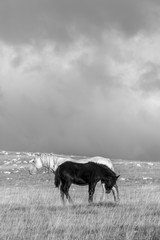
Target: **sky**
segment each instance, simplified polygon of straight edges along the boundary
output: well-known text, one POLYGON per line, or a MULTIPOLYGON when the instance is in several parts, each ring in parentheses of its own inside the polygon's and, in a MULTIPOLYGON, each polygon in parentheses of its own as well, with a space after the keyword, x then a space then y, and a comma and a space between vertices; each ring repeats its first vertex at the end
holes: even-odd
POLYGON ((154 161, 160 161, 160 132, 159 128, 160 112, 160 0, 155 0, 60 0, 0 0, 0 150, 52 152, 62 154, 94 156, 98 155, 111 158, 154 161))

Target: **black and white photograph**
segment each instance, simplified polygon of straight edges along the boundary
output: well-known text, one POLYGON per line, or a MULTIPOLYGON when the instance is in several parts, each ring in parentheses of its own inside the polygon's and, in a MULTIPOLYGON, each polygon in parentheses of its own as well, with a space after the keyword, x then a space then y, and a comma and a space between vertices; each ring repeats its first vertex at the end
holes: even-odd
POLYGON ((160 0, 0 0, 0 240, 160 240, 160 84, 160 0))

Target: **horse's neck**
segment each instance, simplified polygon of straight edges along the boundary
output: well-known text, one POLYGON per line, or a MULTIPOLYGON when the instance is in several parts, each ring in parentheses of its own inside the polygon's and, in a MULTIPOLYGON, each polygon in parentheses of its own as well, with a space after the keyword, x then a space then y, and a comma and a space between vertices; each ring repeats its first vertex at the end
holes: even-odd
POLYGON ((54 155, 53 157, 52 155, 52 161, 50 161, 51 165, 52 165, 51 168, 55 171, 57 169, 58 161, 58 157, 54 155))
POLYGON ((115 177, 116 175, 114 171, 112 169, 108 168, 107 171, 107 176, 109 172, 109 176, 111 177, 115 177))
POLYGON ((59 165, 60 165, 65 162, 66 162, 66 159, 64 158, 59 157, 55 156, 54 155, 53 162, 53 167, 54 171, 56 171, 59 165))
POLYGON ((104 174, 106 176, 111 177, 115 177, 116 175, 114 171, 107 166, 103 164, 99 163, 96 164, 99 166, 99 170, 103 172, 101 173, 104 174))
POLYGON ((41 157, 42 165, 45 167, 53 169, 52 168, 54 167, 55 163, 55 162, 57 158, 56 156, 46 155, 42 155, 41 157))

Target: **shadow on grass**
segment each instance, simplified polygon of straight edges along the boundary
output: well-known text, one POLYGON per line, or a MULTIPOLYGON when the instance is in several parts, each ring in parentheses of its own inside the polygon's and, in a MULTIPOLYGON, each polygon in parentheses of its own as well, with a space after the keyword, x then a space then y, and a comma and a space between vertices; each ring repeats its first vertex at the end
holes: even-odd
POLYGON ((109 207, 107 208, 111 207, 115 207, 119 205, 119 203, 111 202, 100 202, 96 203, 91 204, 91 206, 94 205, 92 206, 101 207, 109 207))
POLYGON ((42 211, 47 211, 56 213, 62 211, 71 211, 82 214, 90 213, 94 214, 98 214, 98 209, 101 208, 112 208, 117 206, 119 205, 113 202, 97 202, 99 203, 86 204, 88 203, 76 204, 71 205, 71 204, 63 206, 64 205, 55 206, 37 205, 26 206, 17 204, 13 205, 1 204, 0 207, 3 211, 6 209, 6 211, 15 212, 26 212, 31 210, 42 211))
POLYGON ((62 206, 56 206, 48 207, 48 210, 51 211, 67 211, 76 212, 76 214, 95 214, 95 215, 99 213, 98 211, 101 207, 102 209, 105 208, 112 208, 117 206, 118 204, 110 202, 106 203, 107 202, 98 202, 100 203, 84 204, 86 203, 82 204, 77 204, 62 206))

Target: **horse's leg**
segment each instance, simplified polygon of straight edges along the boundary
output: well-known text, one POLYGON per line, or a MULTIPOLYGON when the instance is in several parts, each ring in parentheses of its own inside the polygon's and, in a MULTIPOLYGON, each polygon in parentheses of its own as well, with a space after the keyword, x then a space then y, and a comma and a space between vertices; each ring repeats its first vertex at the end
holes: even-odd
POLYGON ((100 200, 100 201, 104 201, 105 199, 105 184, 101 182, 102 190, 102 194, 100 200))
POLYGON ((71 198, 69 194, 69 189, 71 185, 71 184, 72 183, 68 182, 65 187, 65 194, 68 201, 68 202, 73 204, 73 200, 71 198))
POLYGON ((112 191, 114 198, 115 201, 120 201, 119 194, 119 190, 117 185, 116 183, 113 187, 112 191), (115 191, 117 195, 117 200, 115 196, 115 195, 115 191))
POLYGON ((91 203, 93 202, 93 196, 95 189, 96 183, 90 183, 89 186, 89 197, 88 202, 91 203))
POLYGON ((69 202, 69 203, 73 204, 74 203, 72 199, 69 194, 69 191, 67 194, 67 198, 69 202))
POLYGON ((112 191, 111 189, 114 199, 115 203, 117 200, 116 199, 116 195, 115 190, 113 185, 112 191))
POLYGON ((64 191, 64 187, 61 183, 60 189, 60 193, 63 205, 65 205, 64 194, 65 194, 64 191))

